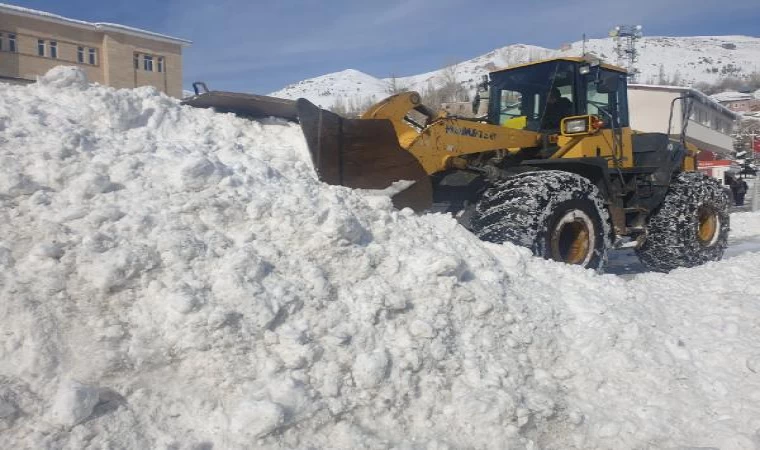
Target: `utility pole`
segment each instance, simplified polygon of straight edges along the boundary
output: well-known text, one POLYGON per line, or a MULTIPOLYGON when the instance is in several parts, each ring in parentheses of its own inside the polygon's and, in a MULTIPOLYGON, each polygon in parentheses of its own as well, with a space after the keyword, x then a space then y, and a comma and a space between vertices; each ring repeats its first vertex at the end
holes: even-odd
POLYGON ((586 46, 587 38, 585 33, 583 33, 582 40, 582 56, 585 57, 586 55, 586 46))

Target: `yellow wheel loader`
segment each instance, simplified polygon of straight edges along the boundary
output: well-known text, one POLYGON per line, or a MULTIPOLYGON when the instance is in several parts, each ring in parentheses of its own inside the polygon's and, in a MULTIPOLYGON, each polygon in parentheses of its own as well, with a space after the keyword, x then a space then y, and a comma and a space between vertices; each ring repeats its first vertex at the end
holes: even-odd
MULTIPOLYGON (((729 225, 729 201, 718 182, 696 171, 696 148, 685 141, 685 124, 678 139, 671 138, 669 123, 667 133, 637 133, 630 129, 627 98, 627 75, 624 69, 583 58, 564 57, 512 67, 490 73, 479 89, 473 109, 478 110, 478 102, 487 102, 487 115, 475 118, 453 117, 423 105, 417 92, 408 92, 389 97, 369 109, 358 119, 349 119, 319 108, 303 98, 296 101, 222 92, 200 92, 185 103, 250 116, 273 115, 300 122, 319 178, 326 183, 364 189, 383 189, 400 180, 414 183, 393 198, 395 206, 422 212, 449 212, 481 239, 497 243, 510 242, 530 248, 537 256, 596 269, 603 267, 608 249, 625 242, 634 246, 642 263, 652 270, 668 271, 677 267, 689 267, 720 259, 727 245, 729 225)), ((691 100, 684 95, 681 110, 688 119, 691 100)))

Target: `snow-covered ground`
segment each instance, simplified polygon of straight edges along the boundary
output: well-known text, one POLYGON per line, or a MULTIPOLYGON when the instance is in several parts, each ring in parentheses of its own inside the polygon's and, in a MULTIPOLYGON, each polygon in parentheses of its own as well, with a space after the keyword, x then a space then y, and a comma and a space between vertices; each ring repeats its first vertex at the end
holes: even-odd
POLYGON ((518 246, 481 243, 447 215, 418 215, 393 209, 388 198, 322 184, 315 179, 298 126, 275 120, 255 122, 182 106, 151 88, 121 90, 87 85, 80 71, 58 67, 33 86, 0 88, 0 448, 394 448, 417 449, 472 448, 690 448, 753 449, 760 443, 760 213, 734 214, 730 258, 697 268, 623 278, 537 259, 518 246))

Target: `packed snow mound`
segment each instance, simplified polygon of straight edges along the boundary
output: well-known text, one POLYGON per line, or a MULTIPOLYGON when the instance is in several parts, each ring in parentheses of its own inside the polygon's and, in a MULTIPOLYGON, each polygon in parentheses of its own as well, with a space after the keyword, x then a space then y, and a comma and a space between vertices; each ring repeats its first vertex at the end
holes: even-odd
POLYGON ((280 121, 255 122, 182 106, 151 88, 122 91, 95 85, 82 92, 75 71, 57 69, 29 88, 3 86, 0 110, 3 125, 0 152, 0 237, 3 333, 0 359, 5 418, 4 446, 123 446, 140 448, 211 443, 218 448, 261 446, 344 448, 397 445, 409 440, 489 447, 497 434, 503 444, 540 431, 561 412, 556 382, 534 379, 534 369, 553 360, 552 334, 537 334, 551 311, 542 305, 510 300, 508 277, 494 256, 447 216, 420 217, 393 209, 387 197, 367 197, 347 189, 325 186, 315 179, 299 127, 280 121))
POLYGON ((46 86, 54 88, 65 88, 69 87, 82 90, 87 88, 89 85, 86 75, 83 71, 76 67, 70 66, 57 66, 44 75, 38 77, 37 84, 41 86, 46 86))
POLYGON ((760 275, 736 267, 760 267, 759 253, 694 269, 643 275, 632 281, 536 259, 525 249, 481 243, 447 215, 416 216, 410 210, 396 211, 385 195, 324 185, 315 179, 301 131, 296 125, 276 120, 252 121, 183 106, 152 88, 121 90, 79 83, 79 75, 63 68, 26 87, 0 85, 0 337, 0 447, 13 448, 605 448, 717 446, 723 448, 752 448, 760 428, 760 304, 760 275))

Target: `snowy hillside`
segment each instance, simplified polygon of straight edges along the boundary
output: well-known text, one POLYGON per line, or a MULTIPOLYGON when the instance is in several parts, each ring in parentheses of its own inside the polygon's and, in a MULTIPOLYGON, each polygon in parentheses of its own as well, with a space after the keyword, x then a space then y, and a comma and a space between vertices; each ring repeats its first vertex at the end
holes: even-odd
MULTIPOLYGON (((666 78, 672 82, 674 78, 687 85, 702 81, 713 82, 721 78, 746 76, 754 72, 760 72, 760 37, 734 36, 701 37, 645 37, 640 42, 640 57, 636 67, 641 71, 638 80, 643 83, 657 83, 660 73, 660 66, 662 66, 666 78)), ((587 49, 607 59, 614 55, 613 42, 610 38, 590 40, 587 44, 587 49)), ((581 53, 581 45, 575 42, 568 53, 581 53)))
POLYGON ((386 81, 378 79, 362 72, 352 69, 348 69, 343 71, 325 75, 299 82, 271 95, 279 97, 296 99, 301 97, 310 99, 320 107, 331 107, 338 97, 347 101, 352 100, 356 102, 368 99, 378 101, 386 97, 388 85, 386 81))
POLYGON ((59 67, 31 86, 0 86, 0 448, 173 448, 181 449, 306 448, 375 449, 518 448, 755 448, 760 418, 760 213, 735 214, 734 230, 743 250, 725 261, 666 274, 641 274, 630 280, 533 258, 526 249, 481 243, 446 214, 420 215, 393 209, 388 197, 325 185, 316 181, 299 127, 276 120, 255 122, 184 106, 151 88, 120 90, 87 84, 79 70, 59 67))
MULTIPOLYGON (((712 82, 722 77, 731 76, 740 77, 760 70, 760 38, 741 36, 722 36, 718 37, 644 37, 639 44, 640 58, 637 66, 641 73, 638 80, 643 83, 657 83, 663 74, 667 82, 676 82, 689 85, 699 81, 712 82)), ((419 75, 397 78, 397 84, 418 91, 424 90, 428 85, 439 86, 446 78, 446 72, 453 72, 454 78, 473 91, 481 76, 492 70, 534 60, 557 56, 580 56, 583 50, 582 42, 575 42, 562 51, 521 44, 507 46, 447 68, 419 75)), ((316 78, 302 81, 272 93, 270 95, 287 98, 305 97, 324 107, 332 106, 339 96, 345 102, 352 100, 358 103, 367 98, 379 100, 387 96, 390 81, 352 70, 347 70, 316 78)), ((610 38, 589 40, 586 44, 586 50, 613 64, 617 63, 614 51, 614 41, 610 38)))

